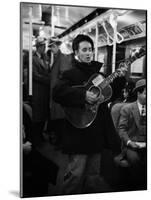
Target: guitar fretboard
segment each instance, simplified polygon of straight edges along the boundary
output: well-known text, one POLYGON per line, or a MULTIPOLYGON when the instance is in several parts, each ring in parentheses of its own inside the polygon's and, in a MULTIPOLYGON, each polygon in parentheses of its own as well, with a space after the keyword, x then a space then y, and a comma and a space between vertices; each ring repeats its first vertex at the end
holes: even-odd
POLYGON ((108 86, 111 82, 113 82, 114 79, 119 76, 119 72, 116 71, 110 75, 105 79, 103 81, 101 84, 101 88, 103 89, 108 86))

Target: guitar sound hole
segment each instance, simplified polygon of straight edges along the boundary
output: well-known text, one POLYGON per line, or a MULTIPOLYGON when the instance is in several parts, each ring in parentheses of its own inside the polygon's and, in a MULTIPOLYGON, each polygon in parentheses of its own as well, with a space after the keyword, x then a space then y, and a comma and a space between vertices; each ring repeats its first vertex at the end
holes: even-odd
POLYGON ((93 92, 93 94, 97 97, 101 96, 100 95, 100 89, 98 87, 94 86, 93 85, 90 89, 89 87, 89 91, 92 92, 93 92))

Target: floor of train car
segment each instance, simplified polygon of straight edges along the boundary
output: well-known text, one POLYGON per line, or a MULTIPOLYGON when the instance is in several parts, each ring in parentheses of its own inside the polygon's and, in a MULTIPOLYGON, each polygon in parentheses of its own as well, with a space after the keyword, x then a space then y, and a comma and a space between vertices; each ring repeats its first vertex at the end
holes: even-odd
MULTIPOLYGON (((100 192, 109 192, 128 191, 135 190, 131 183, 131 182, 128 178, 129 178, 127 169, 119 168, 114 164, 112 155, 110 151, 106 149, 105 148, 102 155, 101 168, 100 172, 103 176, 102 183, 102 187, 100 188, 100 192)), ((64 153, 63 155, 60 149, 56 149, 56 147, 49 142, 48 135, 45 135, 45 141, 43 146, 40 150, 42 155, 46 157, 47 159, 52 161, 58 165, 59 166, 59 170, 58 172, 56 185, 54 185, 50 182, 49 181, 48 188, 48 196, 57 195, 61 195, 61 185, 63 178, 64 171, 67 163, 67 157, 64 153)), ((24 194, 25 198, 27 196, 28 198, 28 191, 26 191, 26 188, 22 189, 27 192, 24 194)), ((145 189, 147 188, 143 186, 143 188, 138 188, 138 190, 141 189, 145 189)))

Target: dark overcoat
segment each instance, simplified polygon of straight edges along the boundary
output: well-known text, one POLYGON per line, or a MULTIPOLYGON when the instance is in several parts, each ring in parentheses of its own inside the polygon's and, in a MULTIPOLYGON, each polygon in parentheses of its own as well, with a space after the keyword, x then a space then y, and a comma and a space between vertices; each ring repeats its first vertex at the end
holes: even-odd
POLYGON ((62 73, 67 70, 71 68, 71 64, 72 56, 71 54, 67 55, 64 54, 59 50, 57 54, 54 57, 54 62, 51 68, 51 72, 50 87, 50 112, 51 120, 62 119, 65 117, 64 111, 63 110, 61 106, 61 105, 54 101, 52 97, 53 93, 53 89, 62 73))
MULTIPOLYGON (((70 124, 72 123, 65 121, 64 131, 63 144, 63 151, 66 153, 73 153, 82 154, 97 153, 101 152, 103 148, 108 147, 115 151, 120 151, 120 141, 116 133, 111 116, 106 103, 100 104, 100 106, 96 117, 92 124, 88 127, 83 129, 76 128, 70 124)), ((71 69, 63 73, 62 76, 56 85, 54 89, 54 94, 53 96, 55 101, 63 106, 80 106, 85 104, 86 88, 77 88, 71 86, 82 85, 87 82, 91 75, 95 73, 99 73, 100 67, 101 69, 102 64, 94 61, 89 64, 84 63, 80 63, 75 60, 71 69)))
POLYGON ((44 121, 47 119, 49 112, 49 105, 50 87, 50 70, 45 60, 38 57, 38 56, 35 52, 33 55, 33 64, 32 62, 33 70, 33 83, 32 106, 32 118, 34 122, 44 121))

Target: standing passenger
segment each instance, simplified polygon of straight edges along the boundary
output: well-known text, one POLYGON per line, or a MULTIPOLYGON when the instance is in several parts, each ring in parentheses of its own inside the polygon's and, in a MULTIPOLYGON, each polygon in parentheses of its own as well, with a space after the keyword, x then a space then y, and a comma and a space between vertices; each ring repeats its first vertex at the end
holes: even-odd
POLYGON ((52 37, 49 42, 48 46, 50 50, 53 54, 53 63, 51 69, 50 89, 50 115, 49 128, 51 132, 51 134, 53 133, 56 138, 55 146, 56 144, 57 146, 57 148, 61 145, 62 135, 63 126, 64 122, 64 112, 62 108, 59 103, 54 102, 52 98, 53 94, 53 89, 56 83, 63 72, 63 71, 67 70, 71 68, 71 55, 66 55, 61 52, 60 47, 60 46, 62 43, 58 38, 54 37, 52 37))
POLYGON ((33 69, 33 83, 32 106, 32 122, 31 141, 32 145, 31 160, 31 167, 32 177, 30 182, 31 194, 30 196, 35 197, 40 196, 44 196, 48 195, 48 183, 51 182, 55 184, 58 171, 58 166, 50 160, 47 159, 43 149, 44 144, 45 146, 45 141, 43 136, 43 132, 45 124, 48 118, 49 110, 50 85, 50 73, 49 66, 47 65, 45 53, 45 39, 40 37, 38 37, 36 43, 36 50, 34 54, 33 55, 33 63, 32 61, 33 69))
POLYGON ((38 37, 36 43, 36 50, 34 54, 33 55, 33 85, 32 104, 32 109, 33 129, 33 133, 32 135, 33 139, 33 143, 37 143, 41 142, 42 138, 42 134, 46 120, 47 120, 49 112, 49 107, 50 79, 50 71, 48 66, 46 62, 45 47, 46 46, 44 38, 38 37))
MULTIPOLYGON (((100 176, 100 165, 101 153, 105 146, 109 146, 115 152, 120 152, 120 143, 117 137, 111 117, 106 103, 104 103, 99 106, 97 115, 95 119, 91 125, 87 127, 83 128, 77 128, 73 126, 70 122, 66 121, 63 140, 63 152, 67 154, 69 160, 65 175, 64 174, 63 190, 63 194, 73 194, 93 192, 99 192, 103 191, 102 187, 102 179, 100 176)), ((79 34, 73 41, 72 49, 73 47, 74 57, 75 55, 72 65, 72 69, 69 70, 63 73, 54 89, 54 94, 53 96, 55 101, 65 107, 71 107, 76 108, 91 104, 94 104, 97 100, 96 96, 92 92, 88 91, 83 87, 74 87, 72 86, 82 85, 86 83, 93 73, 99 73, 100 68, 102 67, 102 63, 97 62, 93 60, 93 55, 94 45, 92 40, 89 36, 79 34)))

